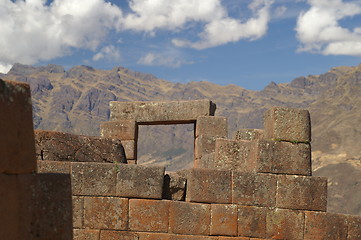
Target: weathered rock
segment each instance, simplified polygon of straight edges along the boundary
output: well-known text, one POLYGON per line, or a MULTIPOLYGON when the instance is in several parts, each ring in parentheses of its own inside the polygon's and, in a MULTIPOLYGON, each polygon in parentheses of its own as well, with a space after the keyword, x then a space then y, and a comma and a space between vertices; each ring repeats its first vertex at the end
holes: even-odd
POLYGON ((264 138, 264 130, 258 129, 240 129, 234 133, 234 139, 237 140, 250 140, 248 141, 255 140, 260 140, 264 138))
POLYGON ((210 231, 210 235, 218 235, 233 236, 237 236, 237 225, 238 227, 237 221, 238 217, 237 210, 237 205, 231 204, 211 204, 211 218, 210 231))
POLYGON ((164 177, 163 195, 162 198, 165 199, 180 201, 184 201, 185 200, 186 192, 186 187, 187 179, 184 177, 175 172, 167 172, 164 177))
POLYGON ((101 136, 104 137, 114 138, 122 140, 135 140, 137 137, 137 129, 136 122, 131 120, 127 120, 125 121, 113 121, 102 123, 100 126, 101 136))
POLYGON ((266 234, 266 222, 267 208, 250 206, 238 206, 238 236, 248 237, 265 238, 266 234))

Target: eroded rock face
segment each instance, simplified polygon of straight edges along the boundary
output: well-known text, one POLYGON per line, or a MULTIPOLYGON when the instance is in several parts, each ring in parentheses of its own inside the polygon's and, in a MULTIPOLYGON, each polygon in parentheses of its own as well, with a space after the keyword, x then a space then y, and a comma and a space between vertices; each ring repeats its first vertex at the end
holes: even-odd
POLYGON ((87 162, 97 162, 120 163, 126 163, 125 152, 120 140, 114 139, 96 137, 82 136, 59 132, 36 130, 35 134, 36 152, 38 160, 55 161, 87 162))

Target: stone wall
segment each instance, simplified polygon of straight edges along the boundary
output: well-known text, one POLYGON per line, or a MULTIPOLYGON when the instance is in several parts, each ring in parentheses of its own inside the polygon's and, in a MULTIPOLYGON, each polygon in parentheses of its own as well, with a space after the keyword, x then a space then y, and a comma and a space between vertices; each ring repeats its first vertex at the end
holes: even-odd
MULTIPOLYGON (((21 154, 7 152, 9 157, 1 161, 2 183, 0 187, 0 208, 5 214, 0 215, 1 239, 33 239, 18 236, 29 221, 17 216, 28 216, 27 209, 42 214, 31 217, 30 231, 38 233, 38 239, 115 240, 238 240, 263 239, 352 240, 361 239, 361 217, 330 213, 326 212, 327 198, 327 179, 311 176, 310 121, 308 110, 273 108, 266 112, 264 130, 250 129, 239 130, 232 139, 228 138, 227 119, 214 115, 216 105, 206 99, 200 101, 111 103, 111 121, 101 125, 102 137, 89 137, 53 132, 35 131, 35 148, 32 127, 12 129, 7 138, 16 139, 8 142, 0 136, 3 150, 28 146, 25 158, 21 158, 21 154), (194 168, 177 172, 166 172, 162 167, 136 165, 138 125, 163 124, 178 124, 195 123, 194 148, 194 168), (26 192, 20 175, 35 177, 39 183, 32 194, 26 192), (36 204, 26 209, 19 202, 26 201, 31 196, 36 196, 35 201, 44 204, 40 210, 36 204), (68 203, 72 194, 72 212, 68 203), (35 156, 37 156, 37 173, 33 173, 36 167, 35 156), (42 224, 42 228, 37 227, 39 218, 42 224), (72 226, 73 236, 68 232, 72 226), (46 182, 41 176, 48 176, 46 182), (61 182, 61 176, 67 179, 61 182)), ((12 95, 4 101, 0 94, 0 105, 11 104, 12 95)), ((0 116, 10 113, 14 106, 9 106, 0 116)), ((10 121, 15 125, 24 117, 10 121)), ((5 132, 13 126, 0 129, 5 132)), ((28 123, 32 116, 27 114, 28 123)), ((0 93, 9 91, 0 89, 0 93)))

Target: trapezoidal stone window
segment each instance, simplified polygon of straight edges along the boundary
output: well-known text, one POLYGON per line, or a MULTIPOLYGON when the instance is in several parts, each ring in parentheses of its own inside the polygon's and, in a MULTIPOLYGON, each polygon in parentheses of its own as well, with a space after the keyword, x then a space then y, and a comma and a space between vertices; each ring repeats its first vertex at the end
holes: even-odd
POLYGON ((210 167, 213 162, 215 146, 215 140, 218 138, 227 138, 228 134, 227 128, 227 118, 215 116, 216 105, 209 100, 193 100, 191 101, 148 102, 110 102, 110 122, 103 123, 100 127, 102 136, 120 139, 125 149, 127 160, 129 164, 137 164, 137 148, 139 127, 145 125, 164 125, 187 124, 194 124, 194 167, 210 167))

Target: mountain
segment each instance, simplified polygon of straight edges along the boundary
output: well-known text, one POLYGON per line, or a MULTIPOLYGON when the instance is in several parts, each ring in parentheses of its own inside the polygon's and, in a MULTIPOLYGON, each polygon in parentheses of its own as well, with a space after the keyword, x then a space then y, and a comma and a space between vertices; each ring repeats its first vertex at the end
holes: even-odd
MULTIPOLYGON (((273 106, 282 106, 308 109, 311 114, 313 167, 314 175, 329 177, 329 211, 361 215, 361 146, 359 142, 361 138, 361 65, 353 67, 336 67, 324 74, 296 78, 289 83, 277 84, 272 82, 261 91, 251 91, 235 85, 224 86, 206 82, 175 83, 160 79, 150 74, 139 73, 122 67, 116 67, 111 70, 100 70, 85 66, 76 66, 66 71, 63 67, 55 65, 36 67, 15 64, 8 74, 1 74, 0 78, 30 83, 32 92, 35 128, 68 132, 89 135, 99 135, 99 123, 109 119, 109 101, 155 101, 201 99, 209 99, 217 104, 216 115, 228 116, 230 137, 233 137, 233 132, 241 128, 262 128, 263 116, 264 111, 273 106)), ((165 127, 145 126, 140 127, 139 152, 141 162, 153 162, 167 164, 170 171, 191 165, 193 142, 193 126, 174 125, 165 127)))

